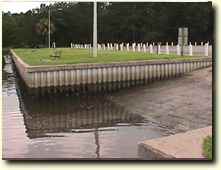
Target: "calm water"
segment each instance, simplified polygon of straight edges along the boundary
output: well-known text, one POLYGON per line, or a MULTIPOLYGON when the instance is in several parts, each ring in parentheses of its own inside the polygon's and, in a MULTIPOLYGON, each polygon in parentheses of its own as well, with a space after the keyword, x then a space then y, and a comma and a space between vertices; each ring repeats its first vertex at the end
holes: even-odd
POLYGON ((62 94, 56 95, 50 95, 43 97, 36 97, 28 95, 19 83, 20 82, 12 68, 12 64, 6 64, 3 70, 2 90, 3 100, 3 157, 6 158, 76 158, 138 158, 137 150, 137 144, 144 140, 167 135, 166 131, 154 124, 146 120, 140 115, 134 114, 110 100, 108 95, 90 96, 78 96, 62 94))

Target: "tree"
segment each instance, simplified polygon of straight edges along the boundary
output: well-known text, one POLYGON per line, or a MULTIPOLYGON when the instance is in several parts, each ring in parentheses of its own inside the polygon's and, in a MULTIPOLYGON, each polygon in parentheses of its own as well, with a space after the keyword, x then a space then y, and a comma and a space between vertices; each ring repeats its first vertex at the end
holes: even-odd
MULTIPOLYGON (((46 42, 48 34, 49 28, 48 19, 44 18, 43 19, 39 19, 41 20, 36 24, 36 31, 42 38, 42 44, 46 45, 47 42, 46 42)), ((55 28, 53 23, 51 21, 50 24, 50 32, 52 35, 55 31, 55 28)))
MULTIPOLYGON (((213 15, 214 11, 210 2, 195 3, 185 2, 181 3, 147 2, 114 2, 108 3, 100 2, 98 5, 98 42, 102 43, 113 42, 153 42, 162 41, 160 42, 170 41, 177 42, 177 33, 178 27, 185 26, 189 28, 189 41, 211 41, 213 38, 213 15)), ((76 43, 92 43, 93 19, 93 3, 78 2, 59 2, 50 5, 51 13, 51 40, 56 42, 56 46, 69 46, 71 42, 76 43)), ((48 32, 48 5, 42 4, 39 8, 33 9, 25 13, 14 14, 8 13, 3 13, 3 46, 32 47, 38 44, 46 44, 48 32)))

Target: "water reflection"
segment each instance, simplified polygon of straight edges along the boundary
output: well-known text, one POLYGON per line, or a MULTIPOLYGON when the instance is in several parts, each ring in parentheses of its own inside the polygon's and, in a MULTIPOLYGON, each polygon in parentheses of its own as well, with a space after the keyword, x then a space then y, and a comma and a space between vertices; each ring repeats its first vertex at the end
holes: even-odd
POLYGON ((103 96, 84 96, 80 97, 60 95, 56 95, 44 97, 31 97, 26 95, 22 91, 21 96, 22 105, 21 105, 24 116, 25 125, 27 130, 27 133, 30 138, 35 138, 44 136, 48 133, 69 132, 78 133, 92 131, 95 129, 116 126, 122 125, 126 125, 130 126, 145 122, 144 118, 138 115, 127 112, 124 108, 117 105, 109 101, 103 96))
POLYGON ((21 98, 20 96, 21 104, 21 109, 23 113, 24 117, 24 122, 26 129, 27 136, 31 139, 35 138, 50 137, 65 137, 61 134, 66 133, 93 133, 96 147, 96 157, 99 159, 100 155, 99 132, 104 131, 113 131, 117 129, 112 127, 123 126, 137 126, 145 122, 146 122, 142 116, 130 113, 123 108, 110 101, 104 96, 73 96, 62 94, 40 97, 31 96, 21 90, 21 98))
POLYGON ((14 87, 15 85, 14 81, 15 83, 15 75, 13 74, 13 70, 10 64, 6 64, 4 67, 4 69, 2 69, 2 88, 3 92, 5 90, 11 91, 14 87))
POLYGON ((18 158, 22 159, 31 158, 41 158, 45 159, 50 158, 131 158, 137 158, 137 143, 144 140, 161 136, 167 134, 164 130, 158 127, 137 114, 132 113, 119 105, 109 100, 108 96, 102 94, 94 96, 78 96, 68 93, 61 93, 42 96, 31 96, 26 90, 26 88, 11 67, 11 64, 6 64, 3 73, 3 99, 5 103, 3 107, 4 117, 4 131, 3 154, 3 158, 18 158))

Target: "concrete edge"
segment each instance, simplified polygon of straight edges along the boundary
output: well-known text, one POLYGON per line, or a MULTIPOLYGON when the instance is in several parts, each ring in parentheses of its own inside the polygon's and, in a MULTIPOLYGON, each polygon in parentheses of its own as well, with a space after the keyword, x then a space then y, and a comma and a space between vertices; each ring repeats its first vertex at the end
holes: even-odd
POLYGON ((195 140, 199 140, 200 138, 201 143, 205 137, 209 135, 213 136, 212 130, 213 126, 207 126, 207 127, 196 129, 190 130, 186 132, 178 133, 173 135, 165 136, 153 139, 146 140, 138 143, 138 155, 141 159, 158 160, 169 160, 167 159, 174 160, 184 160, 182 159, 189 160, 209 160, 203 156, 202 153, 197 158, 196 155, 202 148, 201 144, 193 145, 197 148, 198 152, 190 150, 188 150, 184 155, 183 153, 179 153, 181 148, 177 146, 177 142, 175 138, 180 138, 186 141, 185 146, 184 146, 181 141, 181 146, 185 148, 186 148, 192 145, 192 142, 190 145, 189 141, 195 140), (165 149, 165 146, 161 148, 161 145, 158 145, 163 142, 168 145, 170 149, 169 148, 167 152, 165 149), (185 157, 186 154, 191 155, 194 157, 188 157, 190 156, 185 157), (171 148, 172 144, 174 146, 171 148))
POLYGON ((26 63, 15 53, 13 49, 10 49, 11 54, 12 52, 13 57, 21 63, 21 65, 27 69, 27 72, 46 71, 66 70, 73 69, 81 69, 100 68, 111 67, 130 66, 138 65, 140 66, 148 64, 164 64, 188 62, 200 61, 204 60, 208 61, 212 61, 212 58, 210 57, 198 57, 190 59, 178 59, 180 60, 174 59, 169 59, 151 60, 146 60, 121 62, 102 63, 98 63, 72 64, 51 65, 46 65, 32 66, 26 63))
POLYGON ((12 49, 10 49, 10 53, 11 53, 13 58, 17 60, 19 62, 20 62, 21 65, 24 65, 22 66, 26 68, 33 67, 29 65, 22 60, 12 49))
POLYGON ((139 157, 143 158, 143 159, 147 158, 153 160, 162 160, 177 159, 171 155, 165 153, 157 149, 150 146, 147 146, 145 143, 141 142, 139 143, 138 144, 138 151, 139 157))

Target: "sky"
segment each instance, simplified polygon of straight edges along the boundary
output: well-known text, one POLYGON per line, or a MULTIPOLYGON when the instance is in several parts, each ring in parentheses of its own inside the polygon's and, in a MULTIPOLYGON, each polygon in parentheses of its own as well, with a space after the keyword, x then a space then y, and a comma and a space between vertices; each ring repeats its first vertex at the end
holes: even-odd
POLYGON ((31 9, 40 7, 40 4, 44 3, 45 4, 49 4, 49 1, 45 0, 29 0, 29 2, 28 2, 24 0, 20 0, 20 2, 18 2, 19 0, 15 1, 17 0, 0 0, 2 2, 3 6, 2 5, 1 9, 3 12, 7 12, 10 11, 11 13, 15 13, 26 12, 31 9))
MULTIPOLYGON (((49 4, 49 2, 54 3, 52 2, 56 0, 1 0, 0 1, 0 2, 4 5, 0 7, 3 12, 7 12, 10 11, 11 13, 15 13, 26 12, 31 9, 40 7, 41 2, 42 3, 47 4, 49 4)), ((205 0, 197 0, 200 1, 207 1, 205 0)), ((62 1, 65 1, 63 0, 59 0, 62 1)), ((58 0, 56 1, 60 1, 58 0)), ((159 0, 161 1, 163 0, 159 0)), ((184 1, 186 0, 182 0, 184 1)), ((69 0, 66 0, 67 1, 69 0)))

